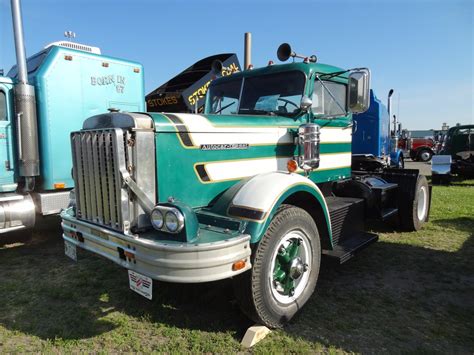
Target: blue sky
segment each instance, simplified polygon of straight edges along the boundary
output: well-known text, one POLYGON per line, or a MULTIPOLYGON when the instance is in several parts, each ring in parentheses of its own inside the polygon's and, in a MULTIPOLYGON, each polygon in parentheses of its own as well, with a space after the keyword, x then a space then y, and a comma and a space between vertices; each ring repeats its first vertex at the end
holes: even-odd
MULTIPOLYGON (((289 41, 297 53, 316 54, 321 62, 346 68, 364 66, 372 70, 372 86, 378 96, 384 100, 389 89, 395 88, 394 112, 398 113, 404 127, 412 129, 439 129, 442 123, 474 123, 474 0, 352 1, 301 1, 297 0, 249 1, 230 0, 214 1, 77 0, 23 0, 26 45, 28 55, 35 53, 47 43, 63 39, 64 30, 71 30, 77 33, 76 41, 101 47, 103 54, 140 61, 145 67, 146 91, 150 91, 196 61, 208 55, 225 52, 236 52, 243 65, 243 32, 253 32, 253 63, 257 66, 265 66, 269 59, 276 60, 276 49, 280 43, 289 41)), ((0 0, 0 68, 9 69, 15 60, 13 47, 9 0, 0 0)))

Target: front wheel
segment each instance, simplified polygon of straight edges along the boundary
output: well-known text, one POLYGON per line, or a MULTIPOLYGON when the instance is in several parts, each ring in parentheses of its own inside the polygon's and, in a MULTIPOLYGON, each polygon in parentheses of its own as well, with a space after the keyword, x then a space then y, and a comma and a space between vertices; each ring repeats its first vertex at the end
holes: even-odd
POLYGON ((254 321, 272 328, 281 328, 297 313, 308 300, 314 291, 318 277, 321 257, 321 250, 318 229, 312 217, 303 209, 288 205, 283 205, 277 212, 266 232, 253 254, 253 269, 234 279, 234 288, 237 299, 243 311, 254 321))
POLYGON ((404 159, 403 155, 400 155, 400 156, 397 163, 396 167, 399 169, 404 169, 405 165, 404 164, 404 159))
POLYGON ((433 153, 431 150, 427 149, 422 149, 418 154, 418 160, 423 162, 427 162, 431 160, 433 153))

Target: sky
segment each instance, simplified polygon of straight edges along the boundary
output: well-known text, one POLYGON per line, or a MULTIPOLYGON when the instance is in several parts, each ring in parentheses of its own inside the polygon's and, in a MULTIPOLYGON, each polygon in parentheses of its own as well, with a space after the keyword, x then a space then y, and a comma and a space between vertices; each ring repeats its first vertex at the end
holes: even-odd
MULTIPOLYGON (((474 123, 474 0, 380 0, 376 1, 360 0, 305 1, 301 0, 244 0, 155 1, 147 0, 22 0, 27 56, 36 53, 48 43, 64 39, 63 34, 67 29, 76 33, 76 42, 100 47, 103 54, 138 61, 145 66, 145 88, 148 93, 201 58, 218 53, 235 52, 243 66, 244 32, 252 32, 252 62, 255 67, 265 66, 270 58, 276 62, 276 51, 280 43, 288 42, 296 52, 306 55, 317 54, 319 62, 346 68, 369 67, 372 75, 372 86, 377 96, 385 102, 387 94, 391 88, 395 89, 393 108, 405 129, 440 129, 444 121, 449 125, 474 123)), ((9 0, 0 0, 0 66, 6 73, 15 61, 9 0)))

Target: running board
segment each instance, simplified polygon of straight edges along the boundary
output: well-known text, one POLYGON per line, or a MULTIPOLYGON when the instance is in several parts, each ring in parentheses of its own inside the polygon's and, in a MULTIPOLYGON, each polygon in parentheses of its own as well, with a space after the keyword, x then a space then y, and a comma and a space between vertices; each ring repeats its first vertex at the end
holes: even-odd
POLYGON ((340 265, 347 261, 354 257, 356 253, 370 245, 378 240, 378 235, 372 233, 364 232, 359 232, 349 237, 342 239, 339 244, 335 246, 333 250, 323 250, 321 255, 337 260, 340 265))

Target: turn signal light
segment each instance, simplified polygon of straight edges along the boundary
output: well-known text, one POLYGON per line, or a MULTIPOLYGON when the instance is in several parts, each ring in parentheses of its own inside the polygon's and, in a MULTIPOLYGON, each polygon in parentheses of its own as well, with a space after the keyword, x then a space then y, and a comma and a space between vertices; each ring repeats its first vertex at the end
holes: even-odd
POLYGON ((133 72, 134 70, 134 73, 139 73, 140 71, 140 69, 138 68, 134 68, 133 72))
POLYGON ((246 264, 245 260, 240 260, 236 262, 232 265, 232 270, 235 271, 236 271, 240 270, 244 268, 246 264))
POLYGON ((54 183, 54 185, 53 185, 55 189, 62 189, 66 187, 65 183, 54 183))
POLYGON ((298 165, 296 161, 292 159, 287 162, 287 170, 291 173, 295 172, 298 168, 298 165))

